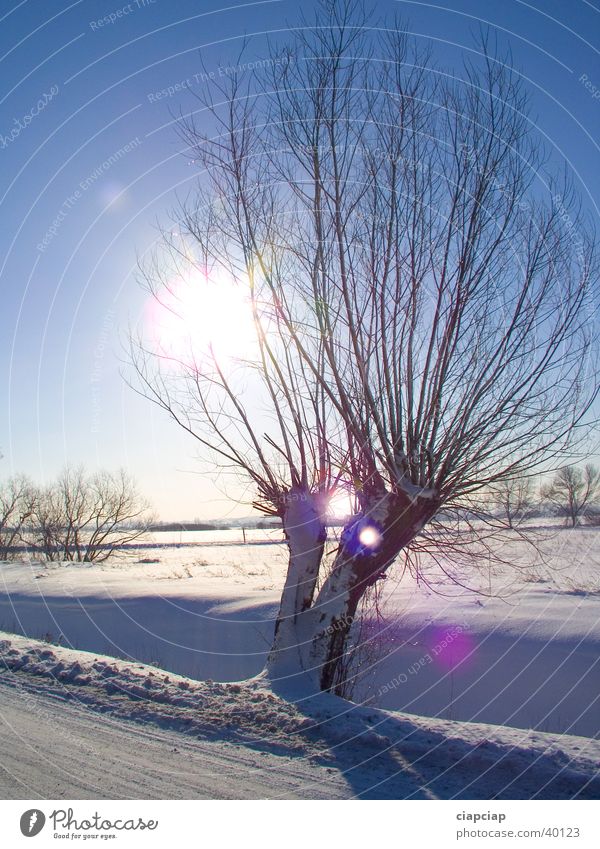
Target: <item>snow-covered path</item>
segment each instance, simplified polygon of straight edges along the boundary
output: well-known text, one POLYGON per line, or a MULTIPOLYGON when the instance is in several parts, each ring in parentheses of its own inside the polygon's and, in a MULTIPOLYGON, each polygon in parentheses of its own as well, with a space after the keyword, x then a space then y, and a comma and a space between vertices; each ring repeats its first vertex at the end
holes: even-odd
POLYGON ((481 724, 453 722, 362 707, 327 694, 289 699, 274 691, 266 679, 226 684, 194 681, 153 667, 68 649, 13 635, 0 635, 0 798, 307 798, 460 799, 600 798, 600 741, 569 735, 557 735, 481 724))
POLYGON ((23 674, 16 679, 5 673, 0 679, 0 798, 5 799, 128 799, 287 799, 316 798, 338 799, 352 797, 352 790, 347 781, 333 770, 299 758, 285 758, 228 742, 198 740, 179 733, 104 715, 69 702, 35 685, 23 674))

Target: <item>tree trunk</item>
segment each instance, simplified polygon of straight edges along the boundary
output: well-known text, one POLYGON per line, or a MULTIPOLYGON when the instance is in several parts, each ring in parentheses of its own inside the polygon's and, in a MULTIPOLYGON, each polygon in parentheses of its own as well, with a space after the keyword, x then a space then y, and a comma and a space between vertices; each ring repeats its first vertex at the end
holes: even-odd
POLYGON ((433 499, 385 494, 375 499, 362 512, 351 519, 344 529, 332 568, 315 599, 315 589, 324 551, 326 531, 319 495, 293 488, 287 495, 284 513, 284 528, 289 550, 289 565, 276 624, 273 644, 267 660, 266 673, 271 682, 307 692, 337 691, 350 630, 360 601, 370 586, 383 577, 398 555, 437 511, 439 505, 433 499))
POLYGON ((438 508, 431 499, 416 499, 387 495, 380 498, 368 509, 351 521, 343 531, 340 547, 329 576, 324 583, 313 607, 313 615, 316 625, 311 647, 310 666, 318 671, 320 690, 338 691, 339 674, 346 651, 349 633, 360 601, 370 586, 383 577, 404 547, 412 540, 438 508), (361 538, 373 541, 375 532, 376 544, 362 544, 361 538), (364 530, 368 528, 368 536, 364 536, 364 530))
POLYGON ((274 640, 268 657, 266 671, 271 680, 293 686, 308 683, 305 679, 316 678, 310 674, 308 658, 313 632, 310 625, 310 610, 313 600, 317 578, 323 555, 326 536, 322 499, 318 493, 314 494, 302 489, 293 489, 287 494, 283 523, 289 551, 289 565, 275 628, 274 640))

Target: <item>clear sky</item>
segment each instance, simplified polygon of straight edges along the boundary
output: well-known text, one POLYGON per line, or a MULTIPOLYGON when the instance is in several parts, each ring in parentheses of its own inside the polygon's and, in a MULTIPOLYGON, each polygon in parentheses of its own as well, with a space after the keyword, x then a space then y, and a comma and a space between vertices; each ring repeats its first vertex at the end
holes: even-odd
MULTIPOLYGON (((173 128, 173 115, 195 108, 183 81, 202 87, 200 60, 216 74, 235 62, 244 36, 252 36, 250 52, 264 57, 269 34, 278 39, 299 20, 297 0, 259 0, 250 4, 212 0, 52 0, 2 0, 0 12, 0 377, 3 402, 0 406, 0 477, 23 471, 40 481, 50 478, 68 461, 95 467, 128 467, 164 519, 247 515, 249 507, 228 501, 227 495, 242 496, 233 481, 214 481, 212 471, 197 460, 195 445, 155 408, 131 392, 121 377, 124 355, 122 341, 128 326, 138 323, 146 297, 135 282, 136 257, 149 249, 157 235, 155 224, 174 206, 176 191, 183 192, 195 177, 173 128), (168 88, 178 89, 170 97, 156 94, 168 88)), ((597 221, 600 202, 600 3, 583 0, 450 0, 440 3, 377 0, 381 13, 399 10, 417 39, 432 46, 436 62, 457 69, 481 21, 497 32, 500 43, 509 46, 532 98, 537 131, 548 145, 557 164, 566 163, 590 213, 597 221)))

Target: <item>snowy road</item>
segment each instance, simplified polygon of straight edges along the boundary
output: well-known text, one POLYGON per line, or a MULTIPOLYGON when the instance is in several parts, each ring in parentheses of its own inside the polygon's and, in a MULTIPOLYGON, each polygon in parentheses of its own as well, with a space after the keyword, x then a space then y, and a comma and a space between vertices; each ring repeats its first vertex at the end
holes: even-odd
POLYGON ((227 684, 194 681, 154 667, 60 647, 10 634, 1 634, 0 645, 0 798, 211 799, 227 798, 312 799, 409 799, 461 798, 465 799, 600 798, 600 740, 389 713, 359 706, 326 694, 291 701, 276 694, 264 680, 227 684))
POLYGON ((285 758, 227 743, 188 739, 182 734, 99 714, 56 697, 22 679, 18 686, 0 674, 0 799, 97 799, 162 799, 349 798, 353 793, 345 780, 331 770, 305 760, 285 758))

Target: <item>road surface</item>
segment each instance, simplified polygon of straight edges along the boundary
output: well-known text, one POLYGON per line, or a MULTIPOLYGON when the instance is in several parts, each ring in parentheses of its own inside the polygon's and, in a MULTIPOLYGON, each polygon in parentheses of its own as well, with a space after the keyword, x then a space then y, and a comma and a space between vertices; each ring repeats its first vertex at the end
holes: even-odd
POLYGON ((188 738, 183 734, 100 714, 57 697, 23 679, 15 686, 14 676, 0 675, 0 799, 257 799, 350 798, 352 789, 338 772, 303 759, 282 757, 239 745, 188 738))

